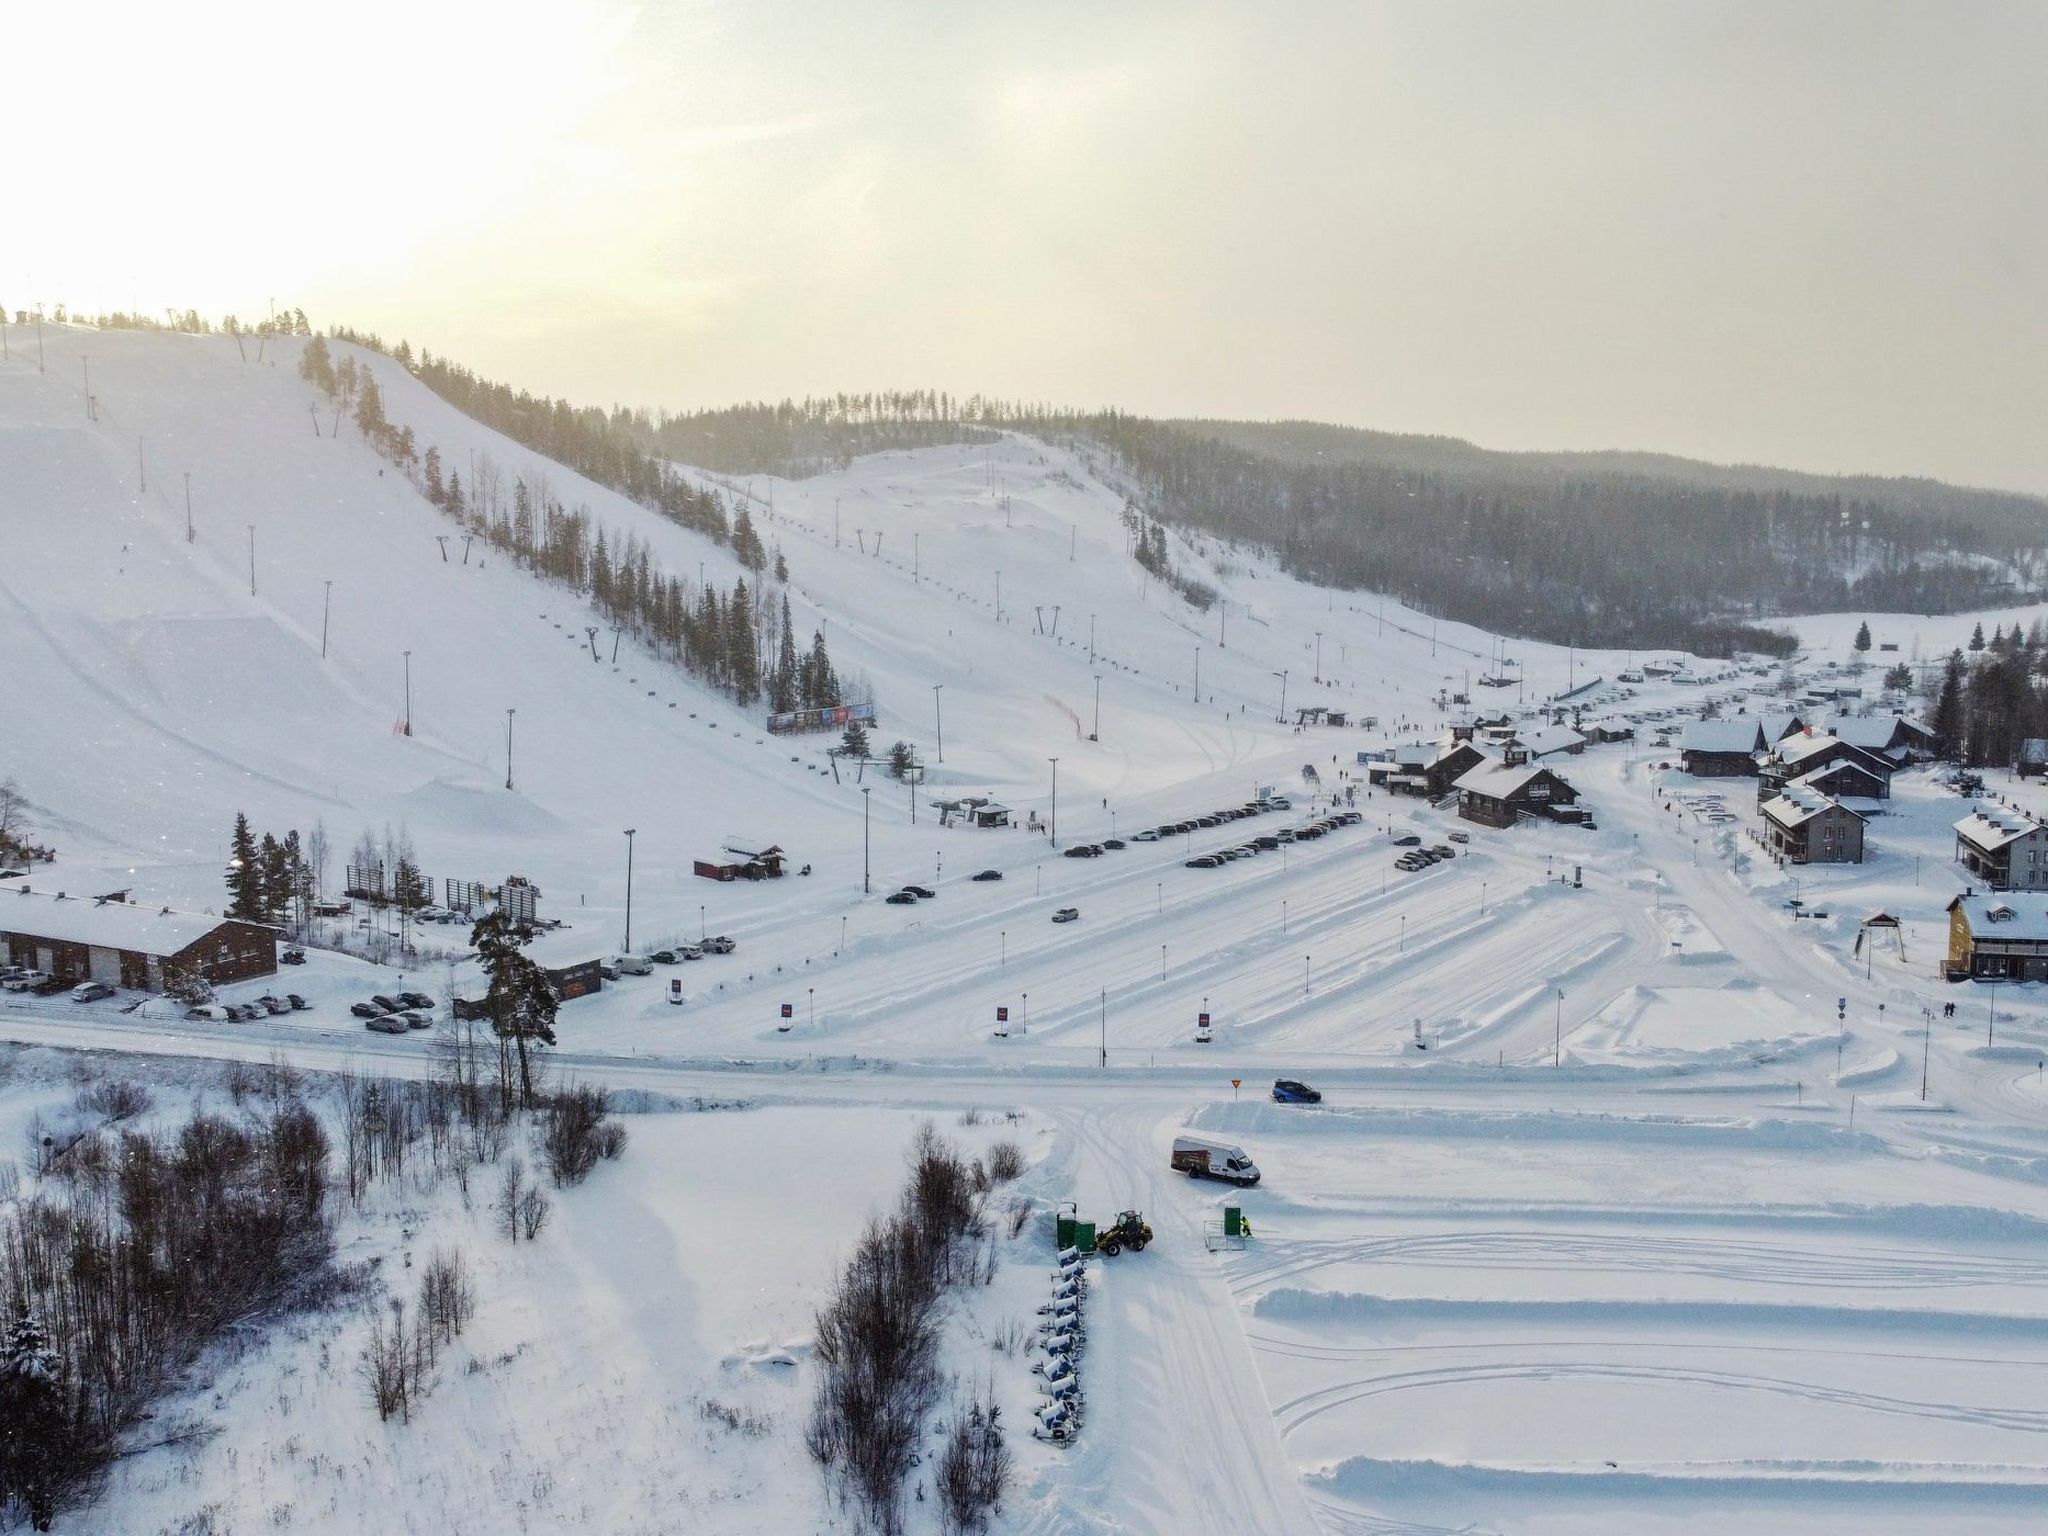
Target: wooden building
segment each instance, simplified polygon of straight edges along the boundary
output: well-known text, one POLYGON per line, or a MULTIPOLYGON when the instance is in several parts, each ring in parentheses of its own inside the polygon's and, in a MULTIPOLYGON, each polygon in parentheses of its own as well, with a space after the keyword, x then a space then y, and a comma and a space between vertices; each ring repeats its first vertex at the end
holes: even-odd
POLYGON ((1487 760, 1465 772, 1455 782, 1460 817, 1488 826, 1504 828, 1513 826, 1524 814, 1564 819, 1558 812, 1577 803, 1579 793, 1554 771, 1531 760, 1525 748, 1510 745, 1499 761, 1487 760))
POLYGON ((162 992, 171 977, 191 974, 218 985, 277 973, 277 936, 270 927, 246 921, 133 904, 125 901, 33 891, 25 885, 0 892, 0 951, 10 962, 73 981, 96 980, 127 988, 162 992))
POLYGON ((1950 932, 1945 973, 1954 980, 1976 977, 2048 981, 2048 907, 1991 894, 1965 893, 1949 902, 1950 932))
POLYGON ((1762 807, 1767 845, 1779 860, 1792 864, 1863 862, 1865 817, 1843 805, 1838 799, 1802 782, 1792 784, 1762 807))
POLYGON ((1880 786, 1871 798, 1889 798, 1891 775, 1898 764, 1879 752, 1855 745, 1829 733, 1815 733, 1808 729, 1785 738, 1759 760, 1759 804, 1780 793, 1787 784, 1838 763, 1849 762, 1863 769, 1880 786))

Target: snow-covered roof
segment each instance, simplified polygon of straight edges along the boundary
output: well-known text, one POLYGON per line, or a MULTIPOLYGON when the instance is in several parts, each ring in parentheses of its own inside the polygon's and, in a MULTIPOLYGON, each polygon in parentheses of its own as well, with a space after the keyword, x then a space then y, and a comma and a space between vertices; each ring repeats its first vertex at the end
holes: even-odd
POLYGON ((1883 769, 1888 761, 1881 754, 1847 741, 1829 732, 1819 732, 1812 734, 1797 734, 1777 744, 1776 757, 1790 768, 1839 747, 1845 747, 1862 758, 1867 766, 1883 769))
POLYGON ((1454 781, 1453 788, 1495 799, 1508 799, 1539 775, 1548 771, 1540 762, 1528 761, 1511 765, 1501 761, 1489 759, 1470 769, 1454 781))
POLYGON ((1780 794, 1763 805, 1762 814, 1777 824, 1787 827, 1797 826, 1830 809, 1842 809, 1853 815, 1860 815, 1833 797, 1803 783, 1795 782, 1786 785, 1780 794))
POLYGON ((1818 789, 1820 780, 1842 773, 1852 773, 1861 775, 1866 779, 1882 782, 1881 776, 1862 764, 1849 760, 1827 764, 1791 779, 1785 787, 1800 785, 1818 789))
POLYGON ((1831 722, 1828 729, 1839 739, 1869 751, 1886 753, 1901 744, 1907 722, 1897 715, 1845 717, 1831 722))
POLYGON ((1556 724, 1523 734, 1520 739, 1534 756, 1543 756, 1584 744, 1587 739, 1582 733, 1568 725, 1556 724))
POLYGON ((1681 751, 1724 753, 1753 753, 1760 746, 1759 723, 1754 717, 1736 716, 1727 718, 1687 721, 1679 743, 1681 751))
POLYGON ((2042 824, 2031 817, 2007 807, 1980 805, 1972 814, 1954 823, 1954 831, 1966 841, 1986 852, 1994 851, 2041 829, 2042 824))
POLYGON ((2015 892, 1955 897, 1948 906, 1951 912, 1961 907, 1975 938, 2048 942, 2048 903, 2039 896, 2024 897, 2015 892))
POLYGON ((18 933, 51 940, 158 955, 173 955, 219 927, 224 919, 215 915, 186 913, 158 907, 74 897, 30 890, 26 886, 0 889, 0 932, 18 933))
POLYGON ((1788 711, 1761 714, 1758 718, 1765 746, 1772 745, 1793 732, 1802 729, 1804 722, 1798 713, 1788 711))

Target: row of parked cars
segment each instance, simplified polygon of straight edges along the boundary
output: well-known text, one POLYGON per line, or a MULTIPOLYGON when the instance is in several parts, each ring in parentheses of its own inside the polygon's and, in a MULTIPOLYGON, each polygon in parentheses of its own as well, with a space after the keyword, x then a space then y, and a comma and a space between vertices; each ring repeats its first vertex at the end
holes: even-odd
POLYGON ((68 979, 56 977, 47 972, 31 968, 11 965, 0 971, 0 990, 44 996, 50 996, 70 989, 74 986, 68 979))
POLYGON ((426 1030, 433 1024, 434 1000, 428 995, 414 991, 405 991, 392 995, 379 994, 350 1006, 351 1015, 364 1019, 367 1030, 399 1036, 411 1030, 426 1030))
MULTIPOLYGON (((1405 872, 1419 871, 1437 862, 1455 858, 1457 850, 1445 843, 1424 847, 1418 834, 1406 834, 1395 839, 1395 844, 1405 850, 1395 858, 1395 866, 1405 872)), ((1450 837, 1460 843, 1469 841, 1468 834, 1451 832, 1450 837)))
POLYGON ((737 942, 726 934, 709 937, 696 944, 686 943, 654 950, 643 954, 624 954, 613 956, 600 962, 600 972, 605 980, 616 981, 623 975, 650 975, 655 965, 671 965, 702 960, 712 954, 725 955, 735 952, 737 942))
POLYGON ((185 1017, 190 1020, 209 1020, 221 1022, 249 1022, 265 1017, 307 1010, 311 1006, 305 998, 295 992, 280 996, 265 994, 250 1002, 225 1003, 219 1002, 195 1006, 187 1010, 185 1017))
POLYGON ((1276 833, 1255 836, 1244 844, 1192 857, 1183 862, 1187 868, 1216 868, 1235 860, 1252 857, 1261 852, 1278 850, 1282 844, 1316 840, 1344 826, 1355 825, 1362 821, 1362 813, 1352 810, 1338 810, 1298 828, 1284 828, 1276 833))
POLYGON ((1268 812, 1291 810, 1293 803, 1284 795, 1270 795, 1187 820, 1169 823, 1134 833, 1132 840, 1138 842, 1154 842, 1169 836, 1186 834, 1215 827, 1268 812))

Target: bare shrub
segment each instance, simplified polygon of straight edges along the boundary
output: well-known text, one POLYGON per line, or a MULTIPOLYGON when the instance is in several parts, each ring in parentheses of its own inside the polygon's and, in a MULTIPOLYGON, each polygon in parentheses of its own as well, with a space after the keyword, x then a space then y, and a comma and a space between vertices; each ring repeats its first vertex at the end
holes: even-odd
POLYGON ((358 1366, 381 1422, 397 1417, 409 1422, 413 1382, 413 1355, 405 1324, 405 1302, 394 1297, 385 1309, 374 1309, 370 1316, 371 1332, 358 1366))
POLYGON ((1012 1477, 1012 1457, 1001 1428, 1001 1408, 993 1400, 992 1384, 957 1406, 939 1457, 935 1478, 943 1521, 948 1532, 967 1533, 985 1530, 998 1508, 1012 1477))
POLYGON ((701 1399, 698 1404, 700 1416, 709 1423, 723 1427, 726 1431, 754 1439, 765 1438, 773 1430, 773 1419, 753 1410, 733 1407, 715 1399, 701 1399))
POLYGON ((524 1164, 516 1157, 507 1160, 504 1165, 499 1188, 493 1207, 499 1225, 508 1239, 516 1244, 520 1236, 520 1209, 526 1190, 524 1164))
POLYGON ((1022 1174, 1026 1166, 1024 1154, 1017 1142, 1008 1139, 994 1143, 988 1148, 984 1161, 989 1176, 995 1183, 1006 1183, 1014 1180, 1022 1174))
POLYGON ((81 1085, 74 1098, 75 1105, 82 1112, 98 1114, 111 1124, 134 1118, 148 1111, 153 1101, 147 1089, 141 1085, 124 1079, 96 1079, 81 1085))
POLYGON ((419 1320, 439 1345, 449 1344, 460 1335, 474 1314, 476 1305, 476 1289, 464 1255, 456 1249, 439 1249, 431 1256, 422 1272, 419 1296, 419 1320))
POLYGON ((959 1115, 958 1124, 964 1127, 976 1127, 983 1123, 984 1117, 977 1107, 970 1107, 959 1115))
POLYGON ((234 1105, 240 1106, 246 1098, 260 1091, 260 1081, 256 1068, 248 1063, 237 1060, 228 1060, 221 1069, 221 1085, 234 1105))
POLYGON ((536 1185, 528 1187, 521 1197, 518 1209, 519 1222, 525 1238, 530 1242, 536 1239, 547 1223, 551 1212, 551 1204, 545 1192, 536 1185))
MULTIPOLYGON (((557 1186, 574 1185, 586 1178, 604 1153, 603 1148, 609 1133, 604 1130, 610 1102, 608 1092, 599 1086, 571 1085, 552 1096, 547 1103, 542 1142, 550 1172, 557 1186)), ((617 1146, 623 1149, 624 1135, 622 1127, 617 1130, 617 1146)))

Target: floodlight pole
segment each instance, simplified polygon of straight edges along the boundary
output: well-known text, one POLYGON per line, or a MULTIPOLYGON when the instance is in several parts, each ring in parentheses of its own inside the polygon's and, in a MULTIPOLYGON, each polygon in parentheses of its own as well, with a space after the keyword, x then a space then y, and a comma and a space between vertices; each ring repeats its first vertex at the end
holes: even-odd
POLYGON ((624 835, 628 842, 628 854, 626 872, 626 895, 624 952, 628 954, 632 953, 631 938, 632 889, 634 838, 637 829, 624 829, 624 835))

